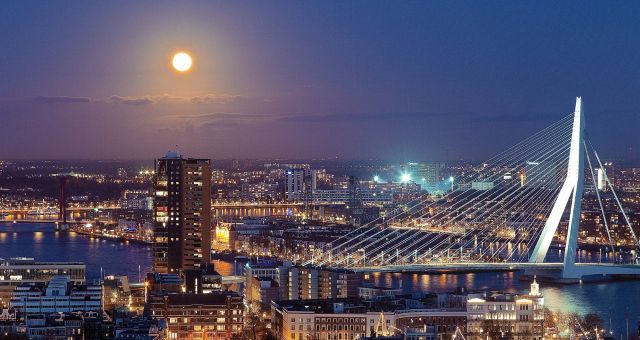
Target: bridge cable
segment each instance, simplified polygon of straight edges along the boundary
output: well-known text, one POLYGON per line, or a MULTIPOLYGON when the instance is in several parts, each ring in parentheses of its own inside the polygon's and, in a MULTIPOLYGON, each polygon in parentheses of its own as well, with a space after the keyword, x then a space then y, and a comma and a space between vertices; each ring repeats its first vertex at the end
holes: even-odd
MULTIPOLYGON (((557 128, 558 125, 562 125, 562 123, 566 123, 571 116, 567 116, 559 121, 544 129, 520 142, 489 160, 488 162, 498 159, 505 156, 510 152, 519 151, 518 147, 522 145, 533 145, 528 142, 533 139, 557 128)), ((361 229, 366 229, 365 233, 370 230, 368 227, 372 224, 378 221, 384 217, 380 217, 360 227, 353 231, 341 236, 328 244, 330 246, 334 244, 338 241, 358 233, 362 231, 361 229)), ((426 196, 429 194, 424 194, 417 199, 409 203, 418 201, 418 203, 408 209, 410 210, 427 201, 425 200, 420 201, 420 197, 426 196)), ((393 216, 392 219, 394 219, 401 215, 402 215, 403 211, 398 214, 393 216)), ((332 248, 334 250, 340 246, 332 248)), ((449 196, 448 193, 445 197, 449 196)))
POLYGON ((640 243, 638 242, 638 238, 623 207, 622 206, 614 188, 613 185, 609 179, 597 153, 590 141, 588 141, 599 165, 602 170, 603 168, 603 174, 605 179, 609 186, 616 201, 631 232, 637 247, 640 247, 640 243))
MULTIPOLYGON (((484 193, 479 196, 475 197, 473 198, 476 199, 485 195, 487 193, 484 193)), ((470 204, 470 202, 466 202, 468 203, 463 206, 463 207, 470 204)), ((391 243, 395 241, 396 240, 392 240, 387 243, 391 243)), ((461 213, 458 213, 458 216, 463 215, 465 215, 461 213)), ((442 216, 445 217, 449 216, 452 214, 450 213, 446 216, 442 216)), ((500 173, 496 173, 496 175, 503 175, 500 173)), ((403 250, 403 254, 405 252, 404 248, 403 250)), ((468 210, 472 208, 467 209, 468 210)), ((461 206, 460 208, 462 208, 461 206)), ((384 245, 386 245, 385 243, 384 245)))
MULTIPOLYGON (((537 144, 535 143, 530 143, 527 145, 531 147, 531 146, 537 144)), ((475 177, 480 177, 482 174, 483 173, 478 173, 475 177)), ((498 175, 503 175, 499 173, 496 173, 493 177, 497 176, 498 175)), ((357 246, 357 244, 347 248, 353 249, 354 246, 357 246)), ((459 196, 462 194, 457 194, 453 196, 459 196)), ((563 134, 554 134, 557 136, 563 134)), ((547 142, 550 140, 545 138, 545 139, 547 142)), ((365 240, 362 241, 358 243, 361 243, 365 240)), ((460 206, 458 209, 461 208, 460 206)), ((447 195, 450 196, 452 195, 447 195)), ((378 234, 381 232, 377 233, 378 234)), ((346 241, 345 244, 347 243, 346 241)), ((340 247, 335 247, 338 248, 340 247)), ((536 135, 538 135, 537 133, 536 135)), ((520 153, 522 153, 521 151, 520 153)), ((467 191, 469 191, 468 189, 467 191)), ((374 236, 373 234, 372 236, 374 236)))
MULTIPOLYGON (((596 194, 599 205, 600 211, 602 215, 603 221, 608 238, 610 245, 612 249, 615 261, 616 256, 615 247, 614 247, 606 215, 603 206, 596 179, 594 173, 587 145, 583 140, 583 144, 585 148, 586 157, 588 164, 592 180, 596 194)), ((606 172, 602 168, 601 171, 606 172)))
MULTIPOLYGON (((374 250, 374 253, 382 247, 391 244, 393 244, 400 236, 396 237, 396 239, 392 239, 388 241, 385 243, 383 242, 378 248, 374 250)), ((486 193, 483 193, 479 196, 474 197, 474 201, 475 200, 486 195, 486 193)), ((406 238, 405 241, 401 242, 398 244, 396 244, 396 249, 397 247, 398 249, 401 244, 406 242, 406 238)), ((447 217, 456 212, 454 211, 444 216, 441 217, 447 217)), ((470 204, 470 202, 469 202, 463 206, 458 208, 459 209, 464 207, 465 206, 470 204)), ((415 241, 409 248, 414 245, 420 241, 415 241)), ((405 234, 412 231, 414 230, 404 231, 405 234)), ((459 212, 458 216, 463 215, 465 214, 459 212)), ((473 207, 466 209, 468 210, 473 209, 473 207)), ((405 252, 404 248, 403 250, 403 254, 405 252)))
MULTIPOLYGON (((458 217, 467 214, 470 210, 475 209, 479 209, 473 206, 459 213, 455 218, 449 219, 449 221, 453 221, 458 217)), ((469 202, 461 207, 457 208, 459 209, 471 204, 477 199, 486 196, 482 194, 476 197, 475 197, 469 202)), ((478 221, 479 217, 481 217, 492 211, 492 209, 495 205, 493 207, 490 206, 489 209, 484 211, 481 215, 476 217, 473 221, 478 221)), ((497 197, 494 197, 493 200, 499 199, 509 192, 505 190, 504 192, 497 197)), ((491 203, 492 202, 485 202, 483 208, 491 203)), ((512 197, 514 193, 510 193, 507 197, 508 198, 512 197)), ((517 183, 511 186, 512 187, 517 188, 518 184, 517 183)), ((553 152, 546 152, 549 153, 556 154, 559 152, 555 151, 553 152)), ((442 242, 436 246, 436 248, 440 246, 442 242)), ((424 244, 422 248, 427 247, 424 244)), ((536 157, 536 159, 540 159, 540 157, 536 157)), ((522 193, 518 193, 519 196, 522 193)), ((449 215, 443 217, 449 217, 449 215)), ((487 215, 490 217, 491 215, 487 215)), ((417 241, 416 243, 421 241, 417 241)), ((510 188, 505 188, 508 189, 510 188)), ((511 201, 506 201, 509 202, 511 201)))

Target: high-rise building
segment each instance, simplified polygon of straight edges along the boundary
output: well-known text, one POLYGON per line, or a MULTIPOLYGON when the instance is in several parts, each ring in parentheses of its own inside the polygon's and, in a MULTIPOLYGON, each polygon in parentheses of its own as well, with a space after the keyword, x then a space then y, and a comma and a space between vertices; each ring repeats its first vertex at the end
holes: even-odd
POLYGON ((289 269, 288 291, 288 298, 292 300, 324 299, 353 297, 358 296, 358 287, 362 284, 363 278, 361 273, 345 270, 336 270, 308 267, 295 266, 289 269))
POLYGON ((610 188, 609 182, 612 186, 616 186, 613 163, 609 162, 603 163, 603 167, 596 168, 597 182, 597 186, 598 190, 607 192, 610 188))
POLYGON ((153 265, 154 271, 161 273, 170 273, 185 269, 202 268, 211 261, 211 162, 207 159, 196 159, 184 158, 176 152, 168 152, 164 157, 156 160, 155 167, 154 194, 154 216, 155 222, 154 226, 153 265))
POLYGON ((604 165, 605 172, 608 180, 614 187, 617 187, 619 183, 617 181, 616 183, 615 169, 614 164, 611 162, 605 162, 604 165))
POLYGON ((440 181, 441 172, 444 168, 444 164, 436 162, 434 163, 420 163, 410 162, 405 165, 405 172, 410 175, 413 181, 419 184, 423 190, 431 191, 435 190, 440 181))
POLYGON ((605 176, 605 170, 604 170, 601 168, 596 168, 597 180, 597 189, 600 191, 605 191, 607 190, 607 186, 605 176))
POLYGON ((532 161, 527 161, 523 169, 521 177, 521 185, 529 187, 542 187, 557 185, 565 176, 566 168, 559 167, 557 163, 545 161, 546 162, 532 161))
POLYGON ((286 170, 285 174, 286 178, 286 197, 288 201, 294 201, 301 200, 305 201, 311 199, 313 191, 316 190, 316 172, 307 167, 302 168, 293 168, 286 170))

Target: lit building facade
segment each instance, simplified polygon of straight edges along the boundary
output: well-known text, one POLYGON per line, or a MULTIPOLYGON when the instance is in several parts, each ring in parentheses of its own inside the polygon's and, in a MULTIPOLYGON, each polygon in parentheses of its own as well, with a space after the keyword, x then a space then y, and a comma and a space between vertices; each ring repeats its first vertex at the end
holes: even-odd
POLYGON ((154 271, 162 273, 171 273, 183 269, 202 268, 211 262, 210 254, 211 246, 211 165, 209 159, 187 159, 174 152, 168 152, 165 157, 156 160, 154 187, 154 228, 153 265, 154 271))
POLYGON ((307 167, 302 168, 293 168, 285 170, 286 190, 286 199, 289 201, 293 201, 304 200, 302 201, 310 200, 312 194, 316 189, 316 172, 307 167))
POLYGON ((543 162, 541 161, 527 161, 521 173, 521 184, 528 187, 540 187, 554 185, 556 184, 564 178, 562 169, 555 163, 548 161, 543 162))
POLYGON ((43 284, 27 284, 19 285, 12 294, 10 306, 18 311, 23 315, 61 313, 78 312, 93 312, 102 313, 102 287, 99 285, 84 285, 74 284, 71 280, 69 276, 54 276, 46 286, 43 284))
POLYGON ((407 304, 396 301, 391 301, 387 304, 378 302, 372 304, 360 299, 325 299, 321 300, 295 301, 272 301, 272 329, 277 339, 288 340, 317 339, 321 340, 356 339, 366 337, 384 337, 413 334, 411 339, 426 339, 427 334, 438 339, 451 338, 458 327, 464 329, 466 322, 466 311, 462 309, 452 309, 408 308, 407 304))
POLYGON ((241 197, 243 201, 256 201, 260 202, 269 201, 274 201, 281 197, 281 194, 279 194, 279 187, 277 183, 268 183, 262 182, 260 183, 243 183, 241 187, 241 197))
POLYGON ((529 295, 521 295, 502 293, 469 294, 467 301, 467 340, 475 339, 496 338, 502 335, 507 335, 510 339, 531 340, 542 340, 544 335, 544 299, 539 290, 539 286, 534 278, 529 295))
POLYGON ((418 163, 410 162, 405 165, 405 169, 406 173, 410 174, 413 181, 419 184, 424 190, 431 191, 436 189, 440 181, 441 172, 444 168, 444 163, 418 163))
POLYGON ((363 278, 361 273, 345 270, 322 269, 313 267, 304 267, 296 266, 289 269, 288 292, 288 299, 295 300, 324 299, 329 299, 353 297, 358 297, 358 287, 361 286, 363 278))
POLYGON ((244 320, 242 297, 235 293, 214 292, 207 294, 193 294, 189 293, 181 294, 154 295, 150 297, 149 304, 153 318, 166 320, 168 339, 241 339, 244 320))
POLYGON ((311 196, 313 203, 349 203, 355 200, 363 204, 388 204, 393 202, 393 191, 385 191, 384 189, 366 188, 358 188, 357 192, 348 188, 346 189, 321 189, 315 190, 311 196))
POLYGON ((75 283, 84 283, 86 267, 84 263, 78 262, 40 262, 36 261, 32 258, 13 258, 6 260, 0 258, 0 306, 6 308, 10 299, 12 293, 18 285, 32 283, 46 283, 52 279, 55 275, 64 275, 69 276, 70 280, 75 283))
POLYGON ((253 277, 252 280, 251 291, 245 291, 245 294, 248 306, 256 313, 262 314, 263 319, 268 319, 265 317, 270 315, 271 301, 280 300, 280 291, 278 283, 274 279, 266 277, 253 277))
POLYGON ((288 299, 288 279, 291 266, 291 262, 285 262, 280 264, 270 261, 266 262, 252 263, 247 263, 244 268, 245 282, 245 298, 248 305, 251 305, 262 298, 260 288, 254 289, 255 278, 260 278, 260 280, 268 279, 273 280, 273 284, 269 284, 270 287, 277 286, 279 291, 275 300, 288 299))

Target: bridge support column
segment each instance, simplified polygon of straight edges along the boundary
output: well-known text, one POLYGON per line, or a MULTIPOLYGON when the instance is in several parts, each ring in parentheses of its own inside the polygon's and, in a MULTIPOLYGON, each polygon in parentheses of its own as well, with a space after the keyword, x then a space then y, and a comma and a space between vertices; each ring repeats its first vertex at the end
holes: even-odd
POLYGON ((574 116, 567 175, 564 183, 556 200, 539 239, 529 261, 533 263, 541 263, 543 262, 566 207, 571 199, 569 226, 566 239, 565 255, 563 263, 564 267, 562 273, 562 277, 568 279, 575 278, 579 278, 580 274, 576 271, 575 260, 577 248, 578 228, 579 228, 584 176, 584 146, 583 142, 584 128, 584 117, 582 111, 582 102, 579 96, 576 100, 574 116))

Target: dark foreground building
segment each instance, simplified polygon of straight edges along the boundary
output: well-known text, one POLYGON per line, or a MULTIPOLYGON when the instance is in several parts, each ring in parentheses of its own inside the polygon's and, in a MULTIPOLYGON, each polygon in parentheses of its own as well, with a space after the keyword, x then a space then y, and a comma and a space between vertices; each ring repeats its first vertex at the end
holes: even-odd
POLYGON ((215 292, 207 294, 177 293, 150 296, 149 302, 152 318, 166 321, 168 337, 180 339, 192 338, 205 339, 241 339, 244 321, 243 314, 244 307, 242 297, 236 293, 228 292, 215 292))
POLYGON ((184 158, 176 152, 168 152, 164 157, 156 160, 154 186, 154 229, 153 268, 156 273, 174 273, 180 270, 202 268, 211 261, 210 255, 211 243, 211 162, 207 159, 196 159, 184 158))

